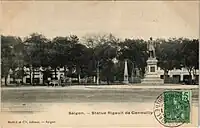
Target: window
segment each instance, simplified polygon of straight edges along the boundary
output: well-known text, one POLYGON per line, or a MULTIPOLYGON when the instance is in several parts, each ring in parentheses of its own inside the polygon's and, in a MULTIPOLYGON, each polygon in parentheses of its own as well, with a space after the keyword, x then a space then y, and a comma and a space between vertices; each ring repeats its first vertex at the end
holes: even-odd
POLYGON ((150 72, 155 72, 155 67, 150 67, 150 72))

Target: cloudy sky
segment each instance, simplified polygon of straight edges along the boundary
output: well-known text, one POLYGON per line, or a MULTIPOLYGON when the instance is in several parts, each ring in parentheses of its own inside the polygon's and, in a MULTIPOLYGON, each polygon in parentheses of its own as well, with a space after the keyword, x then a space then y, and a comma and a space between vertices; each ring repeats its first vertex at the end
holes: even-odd
POLYGON ((135 2, 91 2, 74 2, 70 1, 66 2, 62 1, 57 2, 53 1, 27 2, 13 2, 1 2, 1 32, 5 35, 14 35, 23 37, 35 32, 41 33, 50 38, 57 36, 66 36, 70 34, 75 34, 79 36, 79 37, 94 33, 99 34, 107 33, 111 33, 117 36, 123 38, 140 38, 147 39, 151 36, 155 38, 182 37, 195 38, 199 37, 199 2, 175 2, 171 1, 165 2, 146 2, 148 1, 139 2, 135 1, 135 2))

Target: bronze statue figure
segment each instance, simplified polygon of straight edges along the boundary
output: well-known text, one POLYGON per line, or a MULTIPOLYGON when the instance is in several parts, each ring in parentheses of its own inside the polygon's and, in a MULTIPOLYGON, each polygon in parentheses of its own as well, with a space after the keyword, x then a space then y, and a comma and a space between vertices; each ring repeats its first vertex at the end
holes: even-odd
POLYGON ((150 59, 151 58, 155 58, 155 44, 152 40, 152 37, 150 37, 150 41, 148 41, 147 47, 150 59))

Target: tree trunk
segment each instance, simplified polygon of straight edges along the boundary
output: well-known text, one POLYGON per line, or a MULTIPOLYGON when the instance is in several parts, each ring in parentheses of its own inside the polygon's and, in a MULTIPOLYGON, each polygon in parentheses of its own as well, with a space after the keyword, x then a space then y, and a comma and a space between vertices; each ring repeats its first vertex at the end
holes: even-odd
POLYGON ((7 76, 5 76, 5 86, 7 86, 7 76))
POLYGON ((42 84, 45 85, 44 74, 43 75, 42 79, 43 78, 42 84))
POLYGON ((56 76, 57 72, 56 68, 54 69, 55 77, 54 77, 56 81, 57 74, 56 76))
POLYGON ((189 73, 189 84, 192 84, 192 74, 190 70, 189 73))
POLYGON ((32 84, 34 87, 35 83, 34 79, 35 75, 35 71, 33 66, 32 68, 33 73, 32 80, 32 84))
POLYGON ((168 75, 168 70, 167 71, 165 68, 163 77, 164 81, 165 81, 168 75))
POLYGON ((32 76, 32 66, 29 67, 30 73, 30 85, 32 85, 32 79, 33 81, 32 76))
POLYGON ((66 77, 66 66, 64 66, 64 77, 66 77))
POLYGON ((78 75, 78 82, 80 85, 80 72, 78 75))
POLYGON ((197 81, 196 73, 196 69, 194 69, 193 72, 193 74, 195 82, 197 81))
POLYGON ((45 79, 44 75, 46 71, 46 68, 42 73, 42 77, 43 79, 42 84, 45 85, 45 79))
POLYGON ((22 83, 21 83, 23 86, 23 80, 24 74, 23 65, 21 70, 22 74, 21 79, 22 83))
POLYGON ((107 79, 107 83, 109 86, 110 82, 109 84, 109 78, 107 76, 106 81, 107 79))
POLYGON ((16 75, 15 77, 15 71, 13 69, 13 82, 15 85, 16 82, 16 78, 15 80, 16 75))
POLYGON ((189 84, 192 84, 192 69, 190 68, 186 68, 188 69, 189 77, 189 84))
POLYGON ((78 67, 76 67, 77 71, 78 83, 79 85, 80 83, 80 68, 78 67))
POLYGON ((66 70, 66 66, 64 66, 64 82, 66 85, 67 81, 66 82, 67 75, 66 70))

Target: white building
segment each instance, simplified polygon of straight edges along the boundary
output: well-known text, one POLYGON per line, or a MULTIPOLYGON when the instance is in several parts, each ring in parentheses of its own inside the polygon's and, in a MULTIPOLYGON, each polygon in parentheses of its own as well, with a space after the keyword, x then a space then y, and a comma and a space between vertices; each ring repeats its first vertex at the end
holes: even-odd
MULTIPOLYGON (((175 69, 169 71, 168 74, 169 77, 172 78, 177 78, 180 80, 178 81, 183 81, 184 79, 188 79, 189 75, 189 73, 187 69, 185 68, 177 69, 173 68, 175 69)), ((192 75, 192 79, 194 79, 196 75, 197 79, 199 79, 199 70, 196 70, 196 74, 192 74, 194 73, 190 74, 192 75)), ((161 78, 162 78, 164 74, 164 70, 163 70, 158 67, 158 72, 161 78)))

